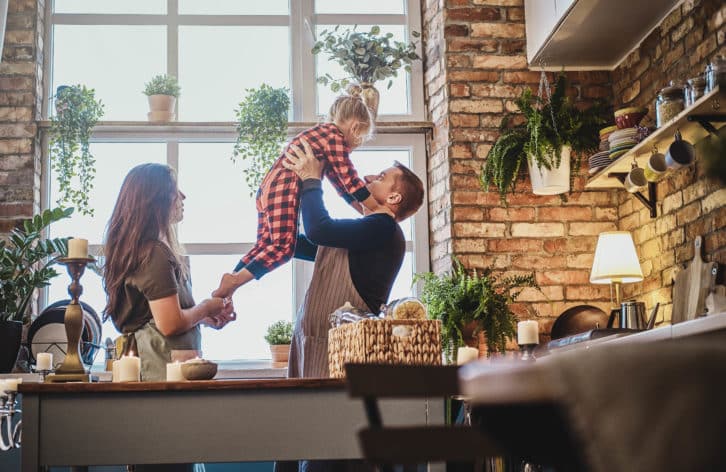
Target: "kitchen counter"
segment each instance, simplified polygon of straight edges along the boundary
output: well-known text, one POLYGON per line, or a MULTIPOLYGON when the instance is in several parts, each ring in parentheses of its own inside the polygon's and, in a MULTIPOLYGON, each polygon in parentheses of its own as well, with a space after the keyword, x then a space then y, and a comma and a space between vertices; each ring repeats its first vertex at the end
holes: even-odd
MULTIPOLYGON (((361 400, 349 398, 342 379, 259 379, 254 380, 218 380, 185 382, 111 383, 107 382, 54 384, 26 383, 21 384, 23 419, 22 471, 36 472, 40 466, 83 465, 110 465, 135 463, 237 462, 312 459, 362 459, 356 432, 367 424, 361 400)), ((383 416, 393 424, 443 424, 444 401, 409 399, 382 402, 383 416)))

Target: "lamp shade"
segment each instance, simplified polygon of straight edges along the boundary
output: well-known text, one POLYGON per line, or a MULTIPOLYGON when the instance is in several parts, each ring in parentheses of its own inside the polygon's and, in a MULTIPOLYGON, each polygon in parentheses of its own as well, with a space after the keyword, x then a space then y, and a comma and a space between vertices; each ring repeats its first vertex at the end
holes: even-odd
POLYGON ((599 235, 589 281, 595 284, 605 284, 614 282, 629 283, 642 281, 643 275, 632 237, 628 231, 617 231, 613 232, 604 232, 599 235))

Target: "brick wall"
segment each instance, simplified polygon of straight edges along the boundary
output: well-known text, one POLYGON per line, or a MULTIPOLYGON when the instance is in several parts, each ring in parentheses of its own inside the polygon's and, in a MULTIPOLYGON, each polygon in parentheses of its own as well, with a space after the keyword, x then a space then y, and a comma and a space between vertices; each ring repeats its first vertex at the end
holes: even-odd
MULTIPOLYGON (((637 246, 645 278, 641 284, 624 285, 624 294, 637 297, 651 305, 658 301, 665 303, 664 320, 670 320, 672 279, 679 264, 690 261, 694 257, 693 240, 698 235, 704 235, 704 252, 714 260, 726 265, 726 189, 704 177, 697 159, 695 166, 672 173, 658 184, 658 217, 652 220, 639 202, 625 193, 619 194, 619 229, 631 231, 637 246)), ((688 0, 672 12, 613 73, 614 100, 617 105, 647 106, 651 112, 648 120, 652 125, 654 118, 654 101, 658 90, 670 80, 684 81, 702 72, 706 64, 718 53, 726 54, 726 5, 720 0, 688 0)))
POLYGON ((4 236, 20 219, 29 217, 39 210, 40 194, 41 151, 36 120, 40 120, 42 100, 42 64, 43 60, 42 45, 44 1, 10 0, 0 71, 0 237, 4 236))
MULTIPOLYGON (((497 133, 504 114, 515 109, 513 100, 526 87, 537 89, 541 73, 527 69, 523 0, 450 0, 424 3, 424 32, 432 41, 444 34, 439 45, 427 44, 426 82, 430 98, 436 95, 430 91, 444 78, 443 105, 439 96, 428 104, 435 125, 430 166, 432 259, 434 270, 446 270, 452 253, 468 267, 492 266, 508 273, 534 271, 544 294, 531 290, 524 292, 515 310, 524 319, 532 316, 531 308, 536 309, 545 340, 555 317, 570 306, 587 303, 609 308, 608 287, 591 285, 588 278, 597 236, 600 232, 617 228, 618 193, 609 191, 583 192, 585 177, 577 179, 573 193, 564 201, 558 196, 543 197, 532 195, 528 181, 520 182, 514 195, 508 196, 509 207, 503 207, 496 192, 482 192, 478 182, 478 174, 497 133), (435 51, 436 56, 428 57, 429 51, 435 51)), ((569 94, 579 102, 612 95, 610 72, 572 72, 567 74, 571 85, 569 94)))

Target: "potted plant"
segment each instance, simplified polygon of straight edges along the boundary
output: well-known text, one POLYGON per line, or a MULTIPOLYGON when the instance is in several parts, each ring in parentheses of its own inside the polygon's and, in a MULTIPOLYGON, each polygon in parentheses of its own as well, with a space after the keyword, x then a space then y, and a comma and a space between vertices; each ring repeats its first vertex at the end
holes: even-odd
POLYGON ((474 323, 474 334, 484 332, 489 353, 505 351, 507 340, 515 335, 517 318, 510 309, 511 304, 515 301, 524 287, 538 287, 533 274, 502 278, 495 276, 490 268, 468 271, 458 260, 454 258, 452 271, 439 275, 433 273, 415 274, 414 281, 423 280, 421 299, 427 306, 429 318, 441 320, 442 338, 442 345, 448 362, 456 362, 457 347, 464 345, 464 328, 474 323))
POLYGON ((67 255, 67 238, 42 239, 42 231, 51 224, 71 215, 74 208, 63 209, 57 208, 52 210, 47 210, 29 220, 23 221, 22 225, 11 231, 8 241, 0 240, 0 373, 10 372, 14 366, 20 344, 23 324, 29 321, 29 305, 35 289, 49 285, 49 281, 59 273, 52 267, 61 256, 67 255))
POLYGON ((259 88, 246 89, 247 94, 235 111, 237 122, 237 138, 232 159, 240 158, 249 161, 244 170, 245 180, 250 190, 250 195, 254 194, 268 171, 280 154, 280 149, 287 136, 288 118, 290 100, 287 88, 275 88, 263 83, 259 88))
MULTIPOLYGON (((416 52, 416 43, 406 43, 392 40, 393 33, 381 35, 379 26, 373 26, 369 32, 359 32, 354 30, 346 30, 339 33, 340 26, 336 26, 332 31, 325 30, 321 32, 321 39, 316 42, 312 50, 313 55, 324 51, 330 59, 338 63, 349 76, 336 79, 329 74, 319 77, 318 82, 325 85, 330 84, 331 90, 336 92, 347 87, 354 79, 375 119, 377 115, 379 99, 379 93, 372 84, 376 82, 388 79, 388 89, 393 85, 392 77, 397 77, 399 68, 410 72, 413 61, 421 58, 416 52)), ((411 36, 420 37, 418 32, 412 31, 411 36)))
POLYGON ((270 348, 273 363, 283 363, 288 361, 290 347, 293 331, 293 324, 289 321, 280 320, 274 323, 267 328, 267 332, 264 338, 268 343, 270 348))
POLYGON ((180 94, 180 88, 176 77, 164 74, 160 74, 153 77, 150 81, 146 83, 143 93, 147 95, 150 108, 148 115, 148 120, 152 122, 165 122, 172 121, 175 116, 175 107, 176 101, 180 94))
POLYGON ((93 186, 93 180, 95 173, 95 160, 90 151, 90 137, 93 128, 104 113, 103 104, 95 99, 95 91, 82 85, 58 87, 55 97, 56 114, 52 116, 49 134, 49 149, 51 165, 59 184, 60 196, 56 203, 60 205, 67 203, 72 204, 82 214, 93 215, 93 209, 89 207, 89 199, 93 186))
POLYGON ((565 193, 570 190, 572 180, 579 171, 582 153, 596 151, 599 144, 598 130, 606 121, 605 106, 599 102, 584 110, 579 109, 566 95, 567 82, 564 75, 560 74, 549 100, 535 94, 528 88, 514 101, 525 119, 523 123, 511 127, 511 116, 506 117, 502 124, 500 136, 489 151, 485 165, 480 176, 481 186, 488 192, 491 183, 495 185, 503 203, 506 203, 506 194, 513 191, 523 165, 528 166, 534 194, 549 195, 565 193))

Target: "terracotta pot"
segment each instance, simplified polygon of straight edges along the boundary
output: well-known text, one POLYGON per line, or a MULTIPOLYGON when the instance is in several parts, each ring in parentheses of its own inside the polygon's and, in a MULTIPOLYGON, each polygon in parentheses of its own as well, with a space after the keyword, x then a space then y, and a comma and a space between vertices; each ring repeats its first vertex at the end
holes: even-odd
POLYGON ((148 98, 150 108, 150 112, 148 115, 149 121, 173 121, 175 116, 175 111, 176 97, 169 95, 150 95, 148 98))
POLYGON ((286 345, 269 345, 270 350, 273 363, 287 363, 289 357, 290 345, 288 344, 286 345))

